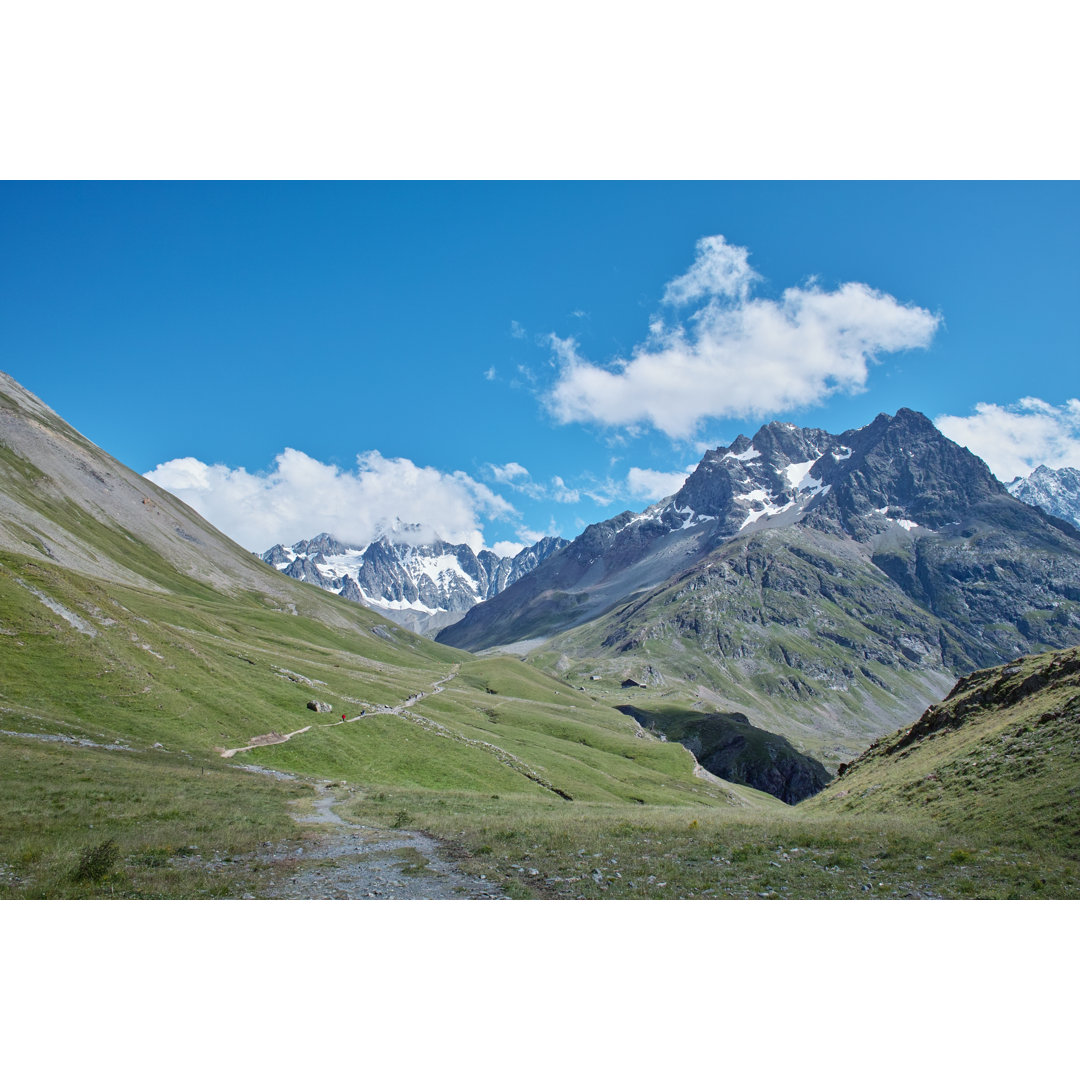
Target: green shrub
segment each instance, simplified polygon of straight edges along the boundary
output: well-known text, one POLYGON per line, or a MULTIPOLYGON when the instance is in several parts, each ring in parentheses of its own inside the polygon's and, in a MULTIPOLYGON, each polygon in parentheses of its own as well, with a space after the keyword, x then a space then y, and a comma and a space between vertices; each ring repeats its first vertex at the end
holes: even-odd
POLYGON ((72 874, 72 880, 76 882, 99 882, 108 874, 119 855, 119 849, 113 839, 108 839, 98 845, 85 847, 81 852, 79 864, 72 874))

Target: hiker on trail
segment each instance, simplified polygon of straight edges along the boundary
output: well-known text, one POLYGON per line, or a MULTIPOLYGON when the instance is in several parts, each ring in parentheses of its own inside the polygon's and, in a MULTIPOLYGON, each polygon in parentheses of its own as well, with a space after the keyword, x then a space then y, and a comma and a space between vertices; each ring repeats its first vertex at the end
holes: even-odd
POLYGON ((346 722, 346 714, 343 713, 342 716, 342 722, 346 722))

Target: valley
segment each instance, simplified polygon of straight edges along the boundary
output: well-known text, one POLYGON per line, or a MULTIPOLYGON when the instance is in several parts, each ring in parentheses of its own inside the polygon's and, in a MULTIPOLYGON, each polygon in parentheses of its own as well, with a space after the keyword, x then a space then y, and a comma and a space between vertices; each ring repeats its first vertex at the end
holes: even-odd
MULTIPOLYGON (((1073 792, 1079 782, 1075 706, 1077 536, 984 481, 922 484, 903 496, 906 479, 873 458, 897 425, 880 423, 873 438, 764 430, 757 459, 750 440, 705 460, 728 481, 696 482, 652 512, 593 527, 464 618, 461 633, 485 627, 477 653, 415 634, 364 606, 283 573, 239 547, 183 504, 97 448, 6 375, 0 381, 0 898, 208 898, 408 895, 408 879, 478 898, 775 898, 1073 897, 1078 886, 1073 792), (727 469, 741 469, 748 494, 766 490, 765 465, 784 481, 733 512, 727 469), (961 675, 966 678, 947 704, 920 717, 961 675), (887 514, 865 494, 873 469, 887 514), (792 528, 762 526, 773 512, 792 528)), ((922 435, 924 463, 949 455, 914 418, 900 424, 922 435)))

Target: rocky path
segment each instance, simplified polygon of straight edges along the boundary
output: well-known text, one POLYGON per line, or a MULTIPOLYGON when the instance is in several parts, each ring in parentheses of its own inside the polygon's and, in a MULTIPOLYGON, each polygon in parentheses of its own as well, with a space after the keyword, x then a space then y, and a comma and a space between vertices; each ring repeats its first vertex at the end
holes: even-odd
POLYGON ((248 893, 244 899, 506 899, 496 884, 462 873, 441 853, 435 840, 421 833, 405 830, 354 825, 344 821, 335 811, 336 798, 333 785, 323 784, 312 813, 296 817, 297 823, 326 827, 324 831, 309 838, 302 846, 283 848, 254 856, 261 862, 275 867, 274 882, 256 896, 248 893))

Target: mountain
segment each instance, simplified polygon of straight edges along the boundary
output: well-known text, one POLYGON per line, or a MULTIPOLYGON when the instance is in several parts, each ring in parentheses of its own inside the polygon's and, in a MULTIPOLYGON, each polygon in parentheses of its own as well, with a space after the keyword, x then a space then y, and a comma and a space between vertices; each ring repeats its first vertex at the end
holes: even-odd
POLYGON ((798 750, 835 765, 939 698, 960 673, 1042 648, 1064 647, 1080 640, 1080 531, 1012 497, 981 460, 944 437, 925 416, 905 409, 839 435, 775 422, 708 453, 677 493, 638 514, 625 513, 591 528, 528 576, 438 635, 438 641, 474 650, 524 640, 536 648, 536 661, 570 680, 599 679, 606 689, 629 677, 709 711, 743 712, 756 724, 787 737, 798 750))
POLYGON ((512 557, 501 557, 486 549, 475 554, 467 545, 453 545, 440 541, 415 545, 384 534, 366 546, 346 546, 326 533, 286 546, 277 544, 260 557, 289 576, 313 584, 371 608, 415 632, 432 634, 458 620, 470 607, 495 596, 569 543, 560 537, 546 537, 512 557))
POLYGON ((1080 649, 1073 648, 1018 658, 1005 665, 973 672, 958 681, 944 701, 931 707, 910 726, 882 738, 851 763, 841 766, 840 775, 808 806, 813 810, 850 813, 893 814, 917 809, 952 829, 976 833, 994 833, 998 838, 1058 849, 1074 859, 1080 839, 1080 756, 1077 751, 1080 722, 1080 649))
POLYGON ((1080 528, 1080 469, 1065 467, 1056 470, 1040 464, 1027 478, 1018 477, 1007 485, 1008 490, 1017 498, 1073 525, 1080 528))

